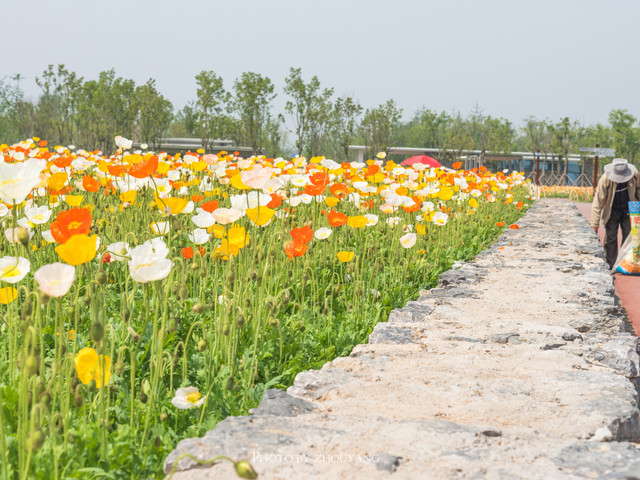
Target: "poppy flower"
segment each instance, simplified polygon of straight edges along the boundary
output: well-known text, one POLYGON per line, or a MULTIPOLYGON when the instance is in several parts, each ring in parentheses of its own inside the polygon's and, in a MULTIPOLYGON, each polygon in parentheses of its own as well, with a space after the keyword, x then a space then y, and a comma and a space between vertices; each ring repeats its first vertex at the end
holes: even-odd
POLYGON ((270 200, 266 205, 266 207, 273 209, 274 209, 281 205, 283 199, 284 198, 276 193, 272 193, 270 194, 271 198, 271 202, 270 200))
POLYGON ((513 224, 508 227, 511 229, 518 230, 519 228, 520 227, 516 224, 513 224))
POLYGON ((18 296, 18 290, 13 287, 4 287, 0 289, 0 304, 8 304, 14 301, 18 296))
POLYGON ((341 251, 336 254, 336 256, 340 262, 345 263, 349 262, 350 261, 354 258, 354 252, 350 251, 341 251))
POLYGON ((77 234, 79 235, 74 235, 63 244, 57 246, 55 250, 59 257, 67 264, 76 266, 91 261, 96 255, 98 243, 97 244, 98 238, 96 235, 90 237, 85 234, 77 234))
POLYGON ((181 250, 180 255, 186 259, 190 259, 193 257, 194 253, 194 251, 192 247, 186 247, 181 250))
POLYGON ((295 242, 307 244, 312 241, 313 235, 313 231, 307 224, 306 226, 292 229, 290 232, 290 234, 294 241, 295 242))
POLYGON ((31 266, 29 260, 23 257, 17 257, 8 256, 0 258, 0 280, 9 283, 17 283, 25 277, 30 270, 31 266))
POLYGON ((208 201, 200 205, 200 208, 206 212, 211 213, 218 208, 219 204, 219 201, 215 201, 211 200, 213 201, 208 201))
POLYGON ((167 277, 171 271, 172 265, 172 261, 166 258, 169 252, 168 248, 161 239, 155 239, 152 241, 148 241, 139 246, 133 248, 130 254, 131 258, 128 263, 130 274, 133 280, 139 283, 145 283, 153 281, 161 280, 167 277))
POLYGON ((41 182, 40 175, 46 166, 46 161, 33 158, 26 161, 13 163, 4 162, 0 162, 0 199, 5 203, 12 205, 22 203, 33 188, 37 187, 41 182))
POLYGON ((294 240, 294 241, 285 242, 284 247, 285 253, 291 260, 295 257, 300 257, 304 255, 308 249, 308 244, 300 242, 294 240))
POLYGON ((319 185, 309 184, 311 185, 306 185, 304 188, 304 193, 311 196, 317 196, 323 194, 326 188, 326 185, 319 185))
POLYGON ((505 226, 505 222, 503 221, 499 222, 496 222, 495 225, 497 227, 501 227, 505 226))
POLYGON ((347 185, 340 183, 336 183, 332 185, 331 184, 330 190, 331 194, 337 198, 340 199, 347 195, 349 193, 347 185))
POLYGON ((233 227, 228 230, 227 239, 229 244, 235 246, 239 248, 244 248, 249 243, 250 237, 246 232, 245 227, 233 227))
POLYGON ((462 162, 458 161, 452 164, 452 168, 455 170, 457 170, 461 168, 462 166, 462 162))
POLYGON ((332 230, 326 227, 321 227, 314 232, 314 237, 319 240, 323 240, 328 238, 332 233, 332 230))
POLYGON ((152 155, 147 159, 135 164, 128 170, 128 174, 132 177, 142 179, 151 176, 156 170, 158 166, 158 156, 152 155))
POLYGON ((471 198, 468 203, 471 208, 476 208, 478 207, 478 203, 476 199, 475 198, 471 198))
POLYGON ((331 227, 338 227, 342 226, 346 224, 348 220, 348 216, 342 212, 332 211, 327 214, 327 218, 331 227))
POLYGON ((55 221, 50 224, 51 233, 54 239, 59 243, 63 244, 74 235, 86 234, 90 233, 92 217, 89 208, 73 208, 69 210, 60 212, 57 216, 55 221))
POLYGON ((69 291, 74 281, 75 275, 75 267, 64 263, 57 262, 40 267, 34 274, 34 278, 38 284, 40 290, 50 297, 62 297, 69 291))
POLYGON ((83 384, 88 385, 93 379, 99 389, 109 381, 111 374, 111 361, 109 356, 105 355, 98 355, 95 349, 89 347, 85 347, 78 352, 74 358, 74 364, 78 378, 83 384))
POLYGON ((448 216, 446 213, 442 212, 437 212, 433 214, 432 220, 435 225, 442 226, 446 224, 448 220, 448 216))
POLYGON ((212 213, 217 223, 224 225, 232 223, 236 221, 241 218, 244 214, 244 212, 235 208, 218 208, 212 213))
POLYGON ((414 233, 408 233, 404 235, 403 235, 400 239, 401 246, 406 249, 410 248, 414 246, 417 240, 417 235, 414 233))
POLYGON ((101 183, 97 180, 90 176, 84 176, 82 180, 82 183, 83 189, 89 192, 96 192, 100 189, 101 185, 101 183))
POLYGON ((348 225, 353 228, 362 228, 366 226, 368 222, 367 218, 363 216, 350 216, 347 220, 348 225))
POLYGON ((61 190, 67 183, 68 179, 68 174, 65 172, 58 172, 53 174, 49 177, 47 181, 47 185, 50 190, 57 191, 61 190))
POLYGON ((171 402, 174 407, 185 410, 201 406, 204 402, 207 397, 202 395, 197 387, 188 387, 184 388, 179 388, 171 402))
POLYGON ((275 210, 265 207, 256 207, 245 210, 247 216, 253 224, 260 226, 264 226, 268 225, 271 221, 275 213, 275 210))

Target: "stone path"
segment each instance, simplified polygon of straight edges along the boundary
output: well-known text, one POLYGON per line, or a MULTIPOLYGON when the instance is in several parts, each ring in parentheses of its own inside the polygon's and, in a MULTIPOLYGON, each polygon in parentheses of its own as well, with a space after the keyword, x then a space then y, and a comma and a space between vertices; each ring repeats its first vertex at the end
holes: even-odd
MULTIPOLYGON (((320 370, 300 373, 288 391, 268 390, 261 404, 250 416, 228 418, 202 438, 182 440, 164 463, 167 474, 180 454, 189 453, 205 460, 221 454, 250 460, 262 479, 316 479, 543 478, 636 478, 640 473, 640 443, 640 425, 638 405, 638 339, 628 332, 628 321, 619 303, 598 240, 572 203, 541 200, 519 221, 520 230, 506 230, 497 243, 470 262, 458 265, 440 277, 440 287, 423 293, 418 300, 392 312, 388 322, 377 325, 367 345, 358 345, 349 357, 338 358, 320 370)), ((224 463, 203 467, 184 457, 173 479, 235 479, 232 465, 224 463)))

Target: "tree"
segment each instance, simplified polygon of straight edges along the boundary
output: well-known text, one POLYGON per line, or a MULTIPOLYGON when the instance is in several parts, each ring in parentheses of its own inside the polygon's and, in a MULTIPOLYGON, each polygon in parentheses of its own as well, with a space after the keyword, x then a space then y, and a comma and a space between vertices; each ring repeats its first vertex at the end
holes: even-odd
POLYGON ((153 145, 158 145, 160 139, 168 129, 173 117, 173 105, 159 93, 155 86, 155 80, 149 79, 146 84, 137 87, 135 91, 136 102, 138 110, 137 127, 137 137, 140 142, 146 142, 153 145))
POLYGON ((563 158, 563 172, 562 177, 566 182, 568 165, 568 155, 571 149, 575 147, 575 127, 570 121, 568 117, 565 117, 554 125, 549 126, 551 132, 552 142, 552 149, 563 158))
POLYGON ((284 93, 292 98, 286 102, 285 110, 293 117, 296 138, 295 147, 299 155, 306 153, 313 155, 317 153, 323 134, 329 120, 329 115, 331 111, 330 99, 333 94, 333 89, 320 90, 320 83, 317 76, 313 76, 308 84, 303 81, 300 68, 290 68, 290 74, 285 80, 284 93))
POLYGON ((55 143, 70 144, 75 134, 75 121, 79 99, 81 93, 83 80, 73 72, 69 72, 64 65, 59 64, 55 70, 53 65, 49 65, 40 77, 36 77, 36 84, 41 88, 42 92, 38 102, 36 114, 36 124, 40 134, 55 143))
POLYGON ((362 127, 366 140, 366 144, 374 154, 380 152, 388 153, 389 149, 394 142, 398 128, 402 110, 397 107, 393 99, 391 99, 384 103, 373 109, 367 109, 362 122, 362 127))
POLYGON ((333 106, 331 128, 331 133, 333 138, 337 145, 340 152, 343 156, 344 161, 348 161, 349 146, 356 133, 359 126, 359 118, 363 110, 362 106, 350 97, 341 97, 336 100, 333 106))
POLYGON ((616 151, 616 156, 626 158, 632 163, 634 163, 640 149, 640 131, 634 127, 638 120, 626 110, 619 110, 612 110, 609 114, 609 121, 612 131, 613 146, 616 151))
POLYGON ((270 103, 275 97, 274 86, 269 78, 253 72, 245 72, 234 82, 234 97, 232 102, 233 110, 240 116, 241 137, 244 141, 248 142, 255 154, 262 150, 265 142, 265 131, 270 115, 270 103))
POLYGON ((230 99, 230 94, 223 88, 223 80, 212 71, 201 71, 195 78, 198 86, 197 91, 197 98, 194 111, 196 116, 196 133, 202 139, 204 148, 211 148, 213 139, 224 136, 226 123, 225 120, 225 113, 228 108, 227 104, 230 99))

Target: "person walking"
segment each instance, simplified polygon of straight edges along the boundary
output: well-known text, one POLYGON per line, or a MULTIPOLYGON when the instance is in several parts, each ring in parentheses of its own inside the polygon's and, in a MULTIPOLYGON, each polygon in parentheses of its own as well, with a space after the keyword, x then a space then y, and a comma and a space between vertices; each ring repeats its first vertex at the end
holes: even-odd
POLYGON ((618 229, 622 229, 622 242, 624 242, 631 230, 628 201, 638 201, 640 197, 640 175, 637 169, 625 159, 615 158, 612 162, 604 167, 604 173, 598 183, 592 204, 591 226, 596 234, 601 221, 605 228, 605 237, 604 246, 606 261, 612 269, 618 256, 618 229))

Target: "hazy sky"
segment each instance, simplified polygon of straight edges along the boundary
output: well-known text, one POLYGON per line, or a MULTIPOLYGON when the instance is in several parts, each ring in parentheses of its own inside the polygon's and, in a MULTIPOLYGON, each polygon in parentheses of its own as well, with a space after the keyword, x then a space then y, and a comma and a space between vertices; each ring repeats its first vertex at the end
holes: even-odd
POLYGON ((95 79, 100 71, 114 68, 117 75, 142 83, 152 76, 162 94, 179 109, 196 95, 195 75, 203 70, 212 70, 222 77, 228 90, 243 71, 254 71, 270 77, 277 89, 276 110, 281 110, 285 100, 282 88, 290 67, 301 67, 305 80, 316 74, 324 87, 334 87, 337 95, 353 95, 366 107, 374 107, 393 97, 409 118, 418 107, 469 113, 477 102, 488 115, 507 118, 519 124, 526 115, 556 121, 564 115, 587 124, 606 123, 610 109, 625 108, 640 118, 640 33, 638 29, 640 2, 636 0, 443 0, 315 0, 199 0, 109 0, 3 0, 0 78, 20 73, 25 77, 21 85, 32 100, 39 94, 34 79, 50 64, 62 63, 86 79, 95 79))

